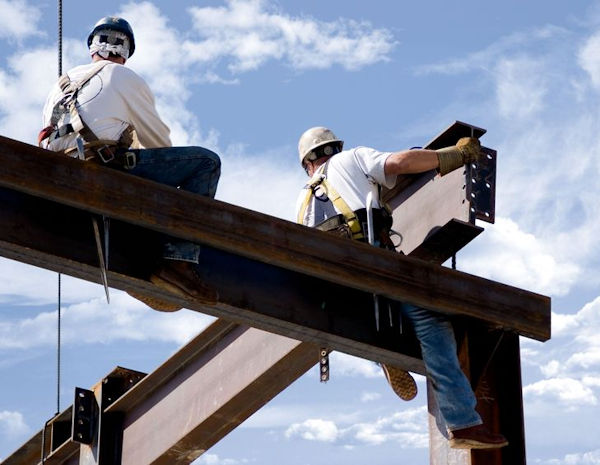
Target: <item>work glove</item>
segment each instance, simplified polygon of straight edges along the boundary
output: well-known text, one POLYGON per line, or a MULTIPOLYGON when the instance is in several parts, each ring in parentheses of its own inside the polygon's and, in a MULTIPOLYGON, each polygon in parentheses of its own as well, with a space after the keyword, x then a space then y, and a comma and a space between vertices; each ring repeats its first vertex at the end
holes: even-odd
POLYGON ((467 163, 471 163, 477 161, 481 156, 481 146, 479 141, 477 138, 469 137, 464 137, 459 139, 456 145, 436 150, 438 158, 440 175, 442 176, 462 166, 467 163))

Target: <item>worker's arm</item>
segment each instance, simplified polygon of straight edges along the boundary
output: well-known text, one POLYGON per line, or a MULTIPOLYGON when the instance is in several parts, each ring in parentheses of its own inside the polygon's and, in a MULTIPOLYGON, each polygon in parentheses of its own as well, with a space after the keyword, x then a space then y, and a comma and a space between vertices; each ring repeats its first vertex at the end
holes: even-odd
POLYGON ((393 175, 419 173, 439 168, 439 162, 437 152, 433 150, 423 149, 414 149, 412 150, 406 150, 392 153, 385 161, 384 170, 386 176, 393 175))
POLYGON ((401 151, 392 153, 385 161, 384 170, 386 176, 391 175, 407 174, 424 172, 437 168, 442 176, 467 163, 475 161, 481 156, 481 147, 479 141, 475 138, 471 138, 465 137, 460 139, 455 146, 447 147, 438 150, 418 149, 401 151))

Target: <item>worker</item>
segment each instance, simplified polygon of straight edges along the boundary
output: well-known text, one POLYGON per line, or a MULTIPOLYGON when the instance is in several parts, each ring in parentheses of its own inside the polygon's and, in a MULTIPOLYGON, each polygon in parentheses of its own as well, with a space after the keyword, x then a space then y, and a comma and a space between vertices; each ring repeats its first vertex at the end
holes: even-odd
MULTIPOLYGON (((365 241, 368 234, 366 227, 366 198, 371 192, 374 200, 373 220, 377 245, 393 249, 389 236, 391 219, 379 201, 379 193, 382 186, 389 188, 394 186, 397 175, 423 172, 436 169, 441 176, 479 158, 481 152, 479 141, 474 138, 461 138, 456 145, 436 150, 417 149, 394 152, 382 152, 366 146, 343 150, 343 141, 337 138, 329 128, 313 127, 302 134, 298 146, 300 162, 310 179, 299 194, 296 209, 298 223, 335 233, 341 236, 365 241)), ((480 449, 500 448, 508 444, 503 435, 490 432, 476 410, 476 398, 468 380, 460 368, 452 324, 443 315, 406 303, 401 303, 401 312, 411 323, 419 342, 428 377, 447 428, 451 447, 457 448, 480 449)), ((406 401, 416 396, 416 385, 411 375, 397 367, 382 365, 385 376, 396 393, 406 401)))
MULTIPOLYGON (((124 18, 108 16, 99 20, 92 29, 87 39, 91 63, 75 67, 62 76, 50 91, 43 112, 43 128, 37 140, 41 147, 100 164, 118 170, 205 196, 214 197, 220 174, 220 160, 217 154, 203 147, 172 147, 169 128, 158 115, 153 94, 144 80, 124 64, 135 52, 135 37, 130 25, 124 18)), ((169 292, 196 299, 206 304, 214 304, 219 299, 216 291, 205 285, 200 278, 198 267, 200 245, 165 237, 162 259, 149 274, 150 281, 169 292)), ((157 310, 174 311, 181 307, 160 300, 130 292, 134 296, 157 310)))

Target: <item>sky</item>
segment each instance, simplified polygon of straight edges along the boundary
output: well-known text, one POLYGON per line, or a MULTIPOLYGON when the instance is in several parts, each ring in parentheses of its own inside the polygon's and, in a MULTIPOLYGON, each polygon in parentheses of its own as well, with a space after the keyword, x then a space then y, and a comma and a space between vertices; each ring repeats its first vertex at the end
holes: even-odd
MULTIPOLYGON (((295 197, 305 181, 296 150, 299 135, 311 126, 329 126, 347 147, 363 145, 383 150, 399 150, 426 143, 457 119, 488 129, 481 143, 498 151, 496 222, 458 254, 458 269, 552 297, 552 339, 544 344, 521 337, 524 404, 528 463, 539 465, 599 465, 600 461, 600 243, 599 129, 600 121, 600 1, 506 0, 501 2, 425 0, 409 2, 338 0, 254 0, 91 2, 64 1, 64 69, 89 61, 85 41, 95 21, 114 13, 129 20, 136 34, 136 52, 127 65, 144 77, 156 95, 158 111, 171 128, 174 145, 202 145, 219 153, 223 164, 217 199, 292 221, 295 197)), ((331 358, 332 380, 322 385, 314 368, 195 462, 201 465, 278 464, 285 455, 288 465, 429 463, 425 379, 417 375, 419 396, 407 404, 394 396, 375 363, 335 352, 331 358)), ((213 320, 207 316, 186 310, 171 314, 157 313, 120 291, 111 290, 111 305, 106 305, 101 286, 62 276, 63 335, 60 400, 61 409, 71 404, 75 386, 89 388, 118 365, 149 373, 213 320)), ((0 258, 0 378, 0 459, 6 457, 34 434, 57 411, 56 354, 57 274, 0 258)), ((35 144, 45 98, 57 75, 56 3, 44 1, 0 0, 0 135, 35 144)))

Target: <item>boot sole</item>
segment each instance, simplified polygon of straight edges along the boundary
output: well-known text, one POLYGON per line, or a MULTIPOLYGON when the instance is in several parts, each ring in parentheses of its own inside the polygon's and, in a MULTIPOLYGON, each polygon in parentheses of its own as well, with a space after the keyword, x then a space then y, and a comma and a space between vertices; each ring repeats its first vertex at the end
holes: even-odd
POLYGON ((189 299, 190 297, 198 301, 203 304, 208 305, 215 305, 218 301, 217 296, 212 297, 202 296, 197 295, 195 296, 191 295, 181 288, 173 284, 169 281, 153 273, 150 278, 151 282, 165 290, 189 299))
POLYGON ((508 441, 501 443, 493 444, 495 443, 486 443, 475 440, 469 439, 450 439, 449 442, 451 448, 460 449, 495 449, 504 447, 508 445, 508 441))
POLYGON ((413 377, 406 371, 395 367, 382 364, 382 368, 388 382, 396 394, 402 399, 406 401, 414 399, 417 394, 417 387, 413 377))
POLYGON ((142 302, 154 310, 164 312, 174 312, 180 310, 182 307, 156 298, 145 295, 139 294, 136 292, 130 291, 126 291, 129 295, 142 302))

